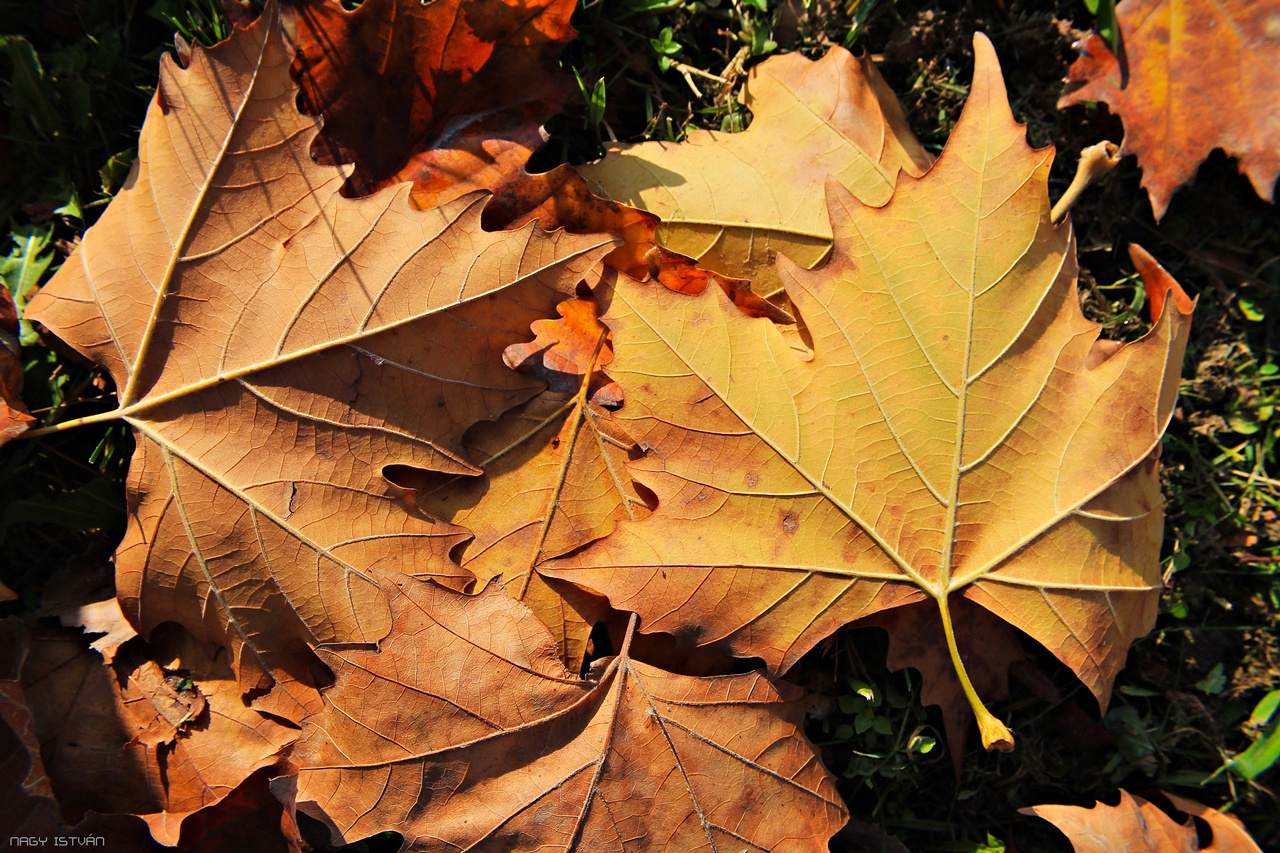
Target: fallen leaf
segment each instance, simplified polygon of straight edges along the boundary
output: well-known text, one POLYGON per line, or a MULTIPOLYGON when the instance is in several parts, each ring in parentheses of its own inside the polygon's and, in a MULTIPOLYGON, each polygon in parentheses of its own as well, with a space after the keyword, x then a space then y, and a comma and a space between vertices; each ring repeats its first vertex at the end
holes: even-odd
POLYGON ((7 442, 28 429, 36 421, 28 412, 21 396, 23 377, 20 355, 18 318, 12 297, 6 288, 0 286, 0 444, 7 442))
POLYGON ((658 215, 657 239, 664 248, 696 259, 700 265, 727 276, 752 280, 756 292, 767 296, 782 289, 773 265, 779 253, 809 269, 829 255, 832 234, 821 190, 830 174, 868 205, 881 205, 891 197, 899 172, 918 177, 932 160, 910 132, 898 101, 868 57, 859 58, 836 46, 816 63, 797 53, 774 56, 750 70, 742 101, 755 117, 744 132, 733 134, 696 129, 681 143, 656 142, 610 146, 604 160, 578 168, 596 193, 658 215))
POLYGON ((33 716, 25 697, 21 681, 21 671, 29 649, 29 630, 15 617, 0 620, 0 804, 0 835, 15 847, 14 837, 45 838, 53 836, 95 837, 109 840, 110 850, 161 853, 164 849, 152 841, 145 823, 132 816, 90 814, 76 824, 62 821, 49 777, 45 771, 33 716))
POLYGON ((113 662, 116 649, 137 635, 125 617, 116 598, 106 599, 79 607, 72 618, 63 620, 63 624, 68 627, 82 627, 87 634, 103 634, 89 643, 89 647, 100 654, 108 665, 113 662))
POLYGON ((1150 334, 1130 345, 1097 342, 1100 328, 1080 313, 1071 226, 1051 224, 1046 183, 1053 150, 1031 150, 1009 109, 994 49, 982 35, 975 37, 976 71, 969 101, 941 157, 922 178, 900 180, 892 200, 878 208, 861 203, 834 180, 827 187, 835 244, 829 263, 812 271, 781 261, 782 279, 812 338, 812 357, 798 356, 777 326, 729 311, 716 295, 688 298, 617 277, 597 289, 616 354, 609 372, 626 396, 618 421, 649 453, 630 469, 659 498, 655 513, 572 555, 545 563, 539 570, 600 592, 618 609, 638 612, 642 626, 785 670, 838 626, 886 608, 929 598, 938 606, 950 654, 987 746, 1012 747, 1012 735, 981 705, 954 646, 950 599, 961 594, 1040 641, 1078 674, 1104 707, 1131 641, 1151 628, 1160 587, 1161 504, 1153 454, 1171 417, 1192 305, 1176 290, 1150 334))
POLYGON ((273 796, 270 784, 270 770, 264 769, 253 774, 215 806, 193 814, 184 822, 177 846, 178 853, 242 853, 247 850, 256 853, 298 853, 302 850, 293 812, 273 796))
POLYGON ((142 660, 128 676, 128 687, 124 704, 137 722, 138 732, 133 739, 146 747, 173 744, 177 737, 208 707, 205 698, 194 684, 184 685, 179 676, 169 674, 154 661, 142 660))
POLYGON ((466 532, 409 510, 381 470, 394 463, 455 474, 480 473, 462 458, 461 434, 476 421, 496 416, 540 391, 540 384, 504 368, 499 354, 564 297, 613 244, 609 238, 548 234, 535 227, 490 235, 480 229, 481 196, 465 197, 433 211, 413 211, 404 185, 355 202, 337 195, 347 170, 315 164, 308 153, 319 122, 298 113, 274 5, 258 21, 212 49, 195 46, 187 69, 165 58, 130 180, 54 279, 34 298, 29 314, 110 372, 121 394, 118 410, 60 426, 119 418, 133 426, 138 446, 129 474, 129 528, 116 557, 118 597, 131 623, 146 636, 162 621, 178 621, 209 647, 228 646, 241 688, 259 708, 296 722, 319 705, 312 645, 378 641, 390 627, 389 611, 367 570, 380 565, 465 585, 473 578, 447 558, 466 532))
POLYGON ((6 838, 16 835, 29 836, 44 835, 57 824, 57 806, 53 798, 53 791, 42 761, 32 718, 21 684, 21 669, 28 652, 28 630, 15 616, 0 620, 0 797, 9 807, 0 810, 0 829, 6 838))
POLYGON ((607 615, 608 607, 597 597, 564 582, 547 579, 536 571, 537 563, 565 553, 610 533, 619 518, 641 518, 650 508, 625 469, 628 458, 641 452, 617 424, 608 408, 621 405, 621 392, 602 370, 612 359, 607 333, 593 300, 580 298, 563 302, 555 308, 562 318, 532 323, 535 341, 509 346, 502 357, 508 365, 545 381, 549 390, 492 422, 480 422, 463 437, 469 459, 485 476, 443 478, 420 472, 397 471, 392 474, 399 483, 415 490, 413 502, 432 516, 467 528, 475 537, 457 553, 458 564, 475 575, 480 586, 500 576, 509 595, 530 607, 553 632, 567 668, 580 672, 593 624, 607 615))
POLYGON ((1142 853, 1262 853, 1246 831, 1238 818, 1169 794, 1163 794, 1178 809, 1208 822, 1213 838, 1206 847, 1199 844, 1197 829, 1190 820, 1180 825, 1153 803, 1121 789, 1119 805, 1113 807, 1100 802, 1090 808, 1056 805, 1043 805, 1020 809, 1021 813, 1040 817, 1052 823, 1070 839, 1076 853, 1113 853, 1118 850, 1142 853))
POLYGON ((113 567, 105 561, 74 560, 52 574, 44 584, 39 608, 33 615, 37 617, 54 617, 65 627, 83 629, 86 634, 99 635, 88 646, 100 654, 106 663, 112 663, 117 649, 137 634, 124 615, 115 596, 114 573, 113 567))
POLYGON ((1265 0, 1122 0, 1115 9, 1123 49, 1118 58, 1099 35, 1090 32, 1077 46, 1081 54, 1070 69, 1059 108, 1089 101, 1103 101, 1124 121, 1125 133, 1120 154, 1136 154, 1157 221, 1163 216, 1176 190, 1193 178, 1200 163, 1217 147, 1236 159, 1260 197, 1274 201, 1274 188, 1280 169, 1280 127, 1267 118, 1275 113, 1274 94, 1280 87, 1280 2, 1265 0))
POLYGON ((35 720, 35 730, 57 800, 65 816, 75 820, 86 811, 141 815, 159 844, 177 845, 186 817, 221 801, 255 771, 275 764, 282 749, 297 737, 297 730, 245 706, 225 652, 212 659, 189 633, 174 624, 156 631, 153 644, 135 640, 120 650, 113 666, 105 668, 77 631, 43 630, 35 635, 22 675, 22 685, 35 720))
POLYGON ((299 764, 298 808, 330 824, 336 841, 360 838, 394 825, 413 851, 498 850, 531 847, 589 851, 620 848, 627 839, 655 850, 732 849, 767 851, 827 850, 827 841, 848 818, 843 804, 802 730, 802 708, 791 693, 758 673, 704 679, 668 674, 631 659, 625 646, 617 657, 596 663, 597 681, 573 680, 560 663, 550 634, 528 611, 491 586, 475 597, 391 573, 382 576, 396 623, 379 650, 320 650, 337 677, 323 712, 307 720, 293 759, 299 764))
POLYGON ((545 140, 540 124, 559 111, 574 87, 572 77, 558 69, 559 50, 576 34, 568 22, 576 4, 571 0, 369 0, 350 12, 335 0, 290 0, 289 6, 296 56, 294 64, 303 110, 326 118, 317 148, 324 164, 355 163, 348 191, 358 197, 406 181, 413 182, 413 203, 424 209, 434 208, 481 188, 500 193, 504 184, 523 174, 529 155, 545 140))

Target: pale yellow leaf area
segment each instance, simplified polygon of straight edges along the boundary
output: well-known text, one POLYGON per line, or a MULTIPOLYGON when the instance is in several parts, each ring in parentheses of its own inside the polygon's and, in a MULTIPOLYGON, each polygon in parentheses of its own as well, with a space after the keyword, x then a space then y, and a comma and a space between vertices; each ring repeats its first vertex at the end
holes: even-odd
POLYGON ((654 141, 628 145, 612 145, 601 162, 578 167, 597 193, 659 216, 658 241, 665 247, 698 260, 700 266, 728 276, 751 279, 756 292, 768 296, 782 289, 774 263, 780 253, 809 269, 821 262, 830 250, 832 232, 822 191, 829 175, 867 204, 880 205, 890 198, 900 171, 917 177, 927 169, 931 160, 909 129, 900 104, 870 60, 836 46, 817 62, 795 53, 770 58, 750 71, 741 101, 753 114, 752 124, 740 134, 696 130, 680 143, 654 141))
POLYGON ((893 199, 879 209, 862 203, 832 180, 827 189, 835 241, 831 261, 815 271, 780 262, 782 280, 812 339, 812 357, 796 354, 775 324, 742 316, 717 292, 689 298, 622 278, 597 290, 616 351, 610 373, 626 395, 619 423, 649 452, 631 470, 660 500, 656 512, 582 551, 543 566, 543 572, 598 590, 617 608, 639 612, 643 628, 764 660, 772 670, 785 670, 822 638, 859 616, 927 596, 938 602, 953 659, 988 746, 1011 747, 1011 735, 979 702, 955 648, 948 598, 963 593, 1032 636, 1063 659, 1104 704, 1130 642, 1151 628, 1160 584, 1158 557, 1162 517, 1154 454, 1171 415, 1190 318, 1189 300, 1169 300, 1149 335, 1120 347, 1098 343, 1099 328, 1080 313, 1070 224, 1052 225, 1046 183, 1053 150, 1032 150, 1010 110, 994 49, 978 35, 972 94, 943 154, 923 178, 901 180, 893 199))
POLYGON ((390 630, 390 611, 367 570, 381 566, 462 585, 472 578, 447 558, 465 532, 407 509, 381 469, 399 464, 459 474, 479 473, 463 457, 459 439, 469 426, 529 399, 541 386, 503 367, 501 350, 526 338, 530 321, 545 316, 613 244, 609 237, 545 233, 535 225, 493 235, 480 230, 480 195, 421 213, 409 207, 407 184, 355 201, 337 195, 348 170, 314 164, 309 152, 320 122, 299 113, 277 12, 274 6, 255 23, 217 48, 194 48, 187 69, 167 57, 141 136, 137 163, 125 187, 50 284, 32 302, 30 315, 111 373, 121 396, 117 411, 58 425, 57 429, 117 418, 131 425, 139 443, 129 474, 129 529, 116 557, 118 594, 124 613, 144 635, 162 621, 177 620, 207 645, 228 645, 242 690, 262 709, 296 721, 319 706, 311 647, 320 643, 376 642, 390 630))

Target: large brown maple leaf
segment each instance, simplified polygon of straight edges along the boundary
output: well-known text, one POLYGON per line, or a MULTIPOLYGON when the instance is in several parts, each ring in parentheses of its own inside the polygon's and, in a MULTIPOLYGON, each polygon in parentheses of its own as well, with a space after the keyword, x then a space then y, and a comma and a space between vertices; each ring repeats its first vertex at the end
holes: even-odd
POLYGON ((374 642, 391 628, 388 607, 366 570, 378 565, 466 584, 472 577, 446 557, 465 532, 407 509, 381 470, 396 463, 456 474, 480 473, 463 456, 460 437, 477 420, 498 415, 536 393, 542 385, 504 368, 501 350, 525 339, 530 321, 547 315, 612 245, 611 238, 548 234, 536 226, 492 234, 479 228, 484 196, 466 196, 428 212, 411 209, 405 185, 355 201, 338 196, 346 170, 314 163, 309 154, 319 121, 299 114, 274 5, 258 21, 214 49, 195 49, 185 70, 166 57, 129 182, 54 279, 33 300, 28 314, 109 371, 121 392, 118 410, 78 421, 120 419, 132 426, 139 443, 129 474, 129 529, 116 557, 118 594, 127 617, 144 635, 164 620, 178 621, 209 646, 228 645, 243 690, 262 708, 296 721, 318 706, 310 647, 319 643, 374 642))
POLYGON ((1280 169, 1280 122, 1276 118, 1275 94, 1280 88, 1280 3, 1275 0, 1123 0, 1115 8, 1123 49, 1118 58, 1098 34, 1089 34, 1078 46, 1082 55, 1071 67, 1060 107, 1090 101, 1105 101, 1123 120, 1126 132, 1120 153, 1135 154, 1143 170, 1142 185, 1148 189, 1156 220, 1163 216, 1175 191, 1193 178, 1199 165, 1215 147, 1238 159, 1239 167, 1261 197, 1274 201, 1274 188, 1280 169))
POLYGON ((1155 264, 1145 271, 1160 299, 1174 289, 1151 333, 1130 345, 1097 340, 1100 328, 1080 314, 1071 225, 1052 225, 1046 183, 1053 150, 1032 150, 1010 111, 995 54, 987 38, 978 35, 972 94, 943 154, 922 178, 900 180, 892 199, 879 209, 860 202, 833 180, 827 188, 835 242, 830 262, 812 271, 781 262, 781 276, 812 340, 812 355, 800 355, 775 325, 725 310, 722 297, 668 294, 622 277, 598 289, 616 354, 609 371, 626 395, 619 422, 650 453, 630 467, 659 498, 655 513, 570 556, 548 562, 541 570, 606 594, 615 607, 640 613, 642 627, 765 661, 773 669, 786 669, 821 638, 861 615, 928 597, 937 603, 950 654, 988 745, 1012 746, 1011 735, 980 703, 961 663, 948 601, 961 594, 1038 639, 1072 668, 1104 705, 1130 642, 1152 627, 1159 590, 1160 499, 1154 454, 1173 410, 1191 303, 1155 264))

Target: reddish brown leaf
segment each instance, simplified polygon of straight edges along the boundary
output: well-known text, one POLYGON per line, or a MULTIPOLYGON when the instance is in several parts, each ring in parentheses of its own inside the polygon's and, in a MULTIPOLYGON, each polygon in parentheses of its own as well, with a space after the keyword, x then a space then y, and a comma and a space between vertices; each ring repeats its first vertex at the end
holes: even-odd
POLYGON ((53 798, 53 791, 42 761, 33 719, 21 685, 21 670, 28 651, 27 629, 16 617, 0 620, 0 801, 6 805, 0 809, 0 832, 4 836, 47 836, 58 823, 57 807, 53 798))
POLYGON ((572 78, 557 68, 560 48, 575 34, 568 22, 575 5, 573 0, 372 0, 347 13, 336 0, 290 0, 297 54, 294 65, 304 111, 325 116, 325 126, 317 144, 324 164, 355 163, 347 192, 358 197, 406 180, 414 184, 412 199, 420 209, 434 208, 481 188, 501 193, 504 185, 522 176, 529 155, 543 140, 541 124, 559 110, 573 87, 572 78))
POLYGON ((1125 136, 1120 153, 1137 155, 1156 219, 1162 218, 1175 191, 1193 178, 1200 163, 1217 147, 1238 159, 1240 171, 1247 176, 1260 196, 1274 201, 1274 188, 1280 169, 1280 125, 1275 120, 1275 93, 1280 90, 1280 3, 1275 0, 1122 0, 1115 8, 1123 50, 1118 59, 1099 35, 1091 33, 1078 44, 1081 55, 1071 67, 1060 107, 1090 101, 1103 101, 1124 120, 1125 136))
POLYGON ((577 681, 561 667, 551 637, 529 612, 493 588, 471 598, 430 583, 388 575, 384 579, 395 617, 393 630, 379 651, 320 651, 338 677, 322 714, 307 720, 294 758, 300 763, 298 807, 332 825, 336 838, 355 839, 394 825, 415 851, 508 850, 517 847, 594 851, 643 844, 650 850, 826 851, 828 840, 846 819, 843 805, 800 729, 801 707, 759 673, 703 679, 667 674, 631 659, 625 646, 619 657, 597 663, 598 682, 577 681))

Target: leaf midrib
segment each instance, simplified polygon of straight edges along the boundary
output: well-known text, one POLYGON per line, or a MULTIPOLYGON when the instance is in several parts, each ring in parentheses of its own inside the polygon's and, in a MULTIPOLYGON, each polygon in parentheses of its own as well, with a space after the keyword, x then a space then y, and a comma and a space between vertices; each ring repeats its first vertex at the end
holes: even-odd
MULTIPOLYGON (((221 146, 209 169, 196 199, 189 211, 181 232, 173 244, 165 271, 158 286, 155 300, 124 390, 120 396, 122 409, 132 404, 137 393, 137 378, 150 348, 161 311, 169 295, 172 279, 178 263, 182 258, 192 228, 226 156, 232 141, 236 136, 244 111, 253 100, 267 46, 276 32, 278 13, 278 5, 272 5, 263 13, 270 18, 259 24, 263 33, 253 71, 243 97, 237 107, 221 146)), ((148 189, 154 201, 157 189, 148 174, 148 189)), ((152 103, 157 103, 162 95, 158 89, 152 103)), ((172 70, 174 63, 172 59, 166 58, 172 70)))

